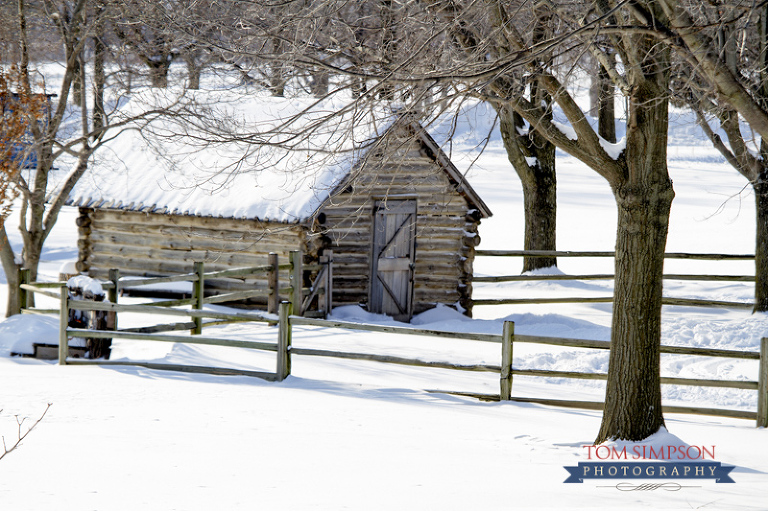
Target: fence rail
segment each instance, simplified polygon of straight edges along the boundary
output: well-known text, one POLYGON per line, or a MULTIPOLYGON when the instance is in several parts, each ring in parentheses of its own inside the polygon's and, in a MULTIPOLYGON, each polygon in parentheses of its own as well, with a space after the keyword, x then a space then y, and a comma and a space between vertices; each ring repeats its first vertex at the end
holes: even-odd
MULTIPOLYGON (((477 276, 473 277, 473 282, 492 283, 524 281, 559 280, 610 280, 615 278, 614 274, 585 274, 580 275, 520 275, 498 276, 477 276)), ((669 280, 702 281, 723 281, 746 282, 753 282, 756 277, 749 275, 725 275, 665 274, 662 279, 669 280)))
POLYGON ((194 366, 178 364, 167 364, 139 361, 107 361, 97 360, 69 359, 67 365, 95 365, 116 366, 139 367, 155 370, 184 372, 189 373, 206 374, 228 376, 244 376, 255 377, 269 381, 276 381, 275 373, 258 371, 252 371, 240 369, 234 369, 215 367, 194 366))
MULTIPOLYGON (((604 403, 519 397, 511 396, 514 376, 605 380, 608 376, 603 373, 587 373, 514 367, 513 362, 514 342, 535 343, 577 348, 610 349, 610 343, 606 341, 515 335, 513 322, 505 322, 501 334, 466 333, 318 319, 291 314, 295 310, 303 313, 308 299, 318 297, 320 304, 330 310, 330 287, 332 254, 328 254, 319 265, 301 265, 301 255, 292 252, 290 265, 279 265, 274 257, 267 266, 205 273, 201 263, 195 265, 195 271, 186 275, 148 279, 121 279, 116 269, 110 272, 110 282, 103 286, 109 290, 111 302, 71 301, 64 283, 22 283, 24 294, 38 293, 60 299, 59 363, 137 366, 154 369, 230 375, 246 375, 279 382, 291 374, 292 356, 317 356, 453 370, 499 373, 500 382, 499 395, 484 395, 462 392, 448 392, 487 399, 506 400, 593 409, 602 409, 604 403), (414 358, 299 347, 292 346, 293 326, 319 327, 497 343, 501 345, 500 364, 459 364, 448 361, 426 361, 414 358), (260 350, 276 353, 275 372, 271 372, 133 361, 86 360, 68 358, 68 337, 174 342, 260 350), (272 291, 263 289, 224 294, 229 299, 269 295, 270 300, 287 293, 292 300, 279 303, 273 312, 216 312, 203 309, 203 305, 220 301, 217 297, 205 297, 203 292, 205 280, 209 278, 250 275, 267 270, 276 274, 278 270, 289 270, 292 284, 290 288, 278 288, 276 277, 272 278, 272 291), (164 331, 187 329, 196 335, 178 335, 141 331, 146 328, 117 329, 108 331, 68 327, 69 310, 133 313, 186 317, 192 321, 157 326, 164 331), (117 303, 117 292, 123 288, 149 283, 193 281, 193 298, 131 305, 117 303), (254 321, 278 325, 276 343, 204 337, 200 333, 205 325, 232 321, 254 321), (317 271, 322 277, 308 288, 303 287, 303 274, 305 270, 317 271), (192 305, 192 309, 175 308, 183 304, 192 305)), ((672 346, 661 346, 661 353, 759 360, 758 381, 746 381, 667 377, 661 378, 664 384, 757 390, 757 412, 697 407, 664 406, 664 411, 671 413, 689 413, 753 419, 760 426, 768 426, 768 338, 763 338, 759 352, 672 346)), ((667 254, 667 257, 723 259, 745 259, 751 256, 729 256, 718 254, 667 254)), ((524 251, 479 251, 478 255, 524 255, 524 251)), ((566 253, 577 257, 612 256, 612 253, 566 253)), ((565 299, 597 302, 611 301, 605 298, 565 299)), ((664 299, 686 304, 691 301, 682 299, 664 299)), ((546 299, 551 303, 562 303, 562 299, 546 299)), ((518 303, 536 303, 529 300, 518 303)))
MULTIPOLYGON (((380 362, 414 366, 469 371, 496 372, 500 374, 500 391, 498 396, 492 396, 458 392, 458 394, 490 399, 522 401, 558 406, 567 406, 591 409, 602 409, 604 403, 511 397, 513 375, 539 377, 606 380, 608 374, 515 368, 513 364, 514 342, 537 343, 569 347, 600 349, 610 349, 610 341, 587 340, 521 335, 514 334, 514 323, 505 321, 502 334, 486 334, 451 332, 403 327, 375 325, 341 321, 318 320, 292 316, 287 313, 288 304, 281 304, 280 327, 285 338, 292 339, 292 326, 306 325, 384 333, 459 339, 498 343, 502 345, 500 365, 479 364, 475 365, 464 365, 447 362, 424 361, 419 359, 339 351, 288 347, 286 353, 289 358, 293 355, 319 356, 380 362)), ((757 390, 757 412, 752 411, 676 406, 665 406, 664 411, 671 413, 690 413, 756 420, 758 427, 768 426, 768 338, 763 338, 760 352, 673 346, 661 346, 661 353, 759 360, 759 381, 724 380, 695 378, 661 377, 661 384, 757 390)))
MULTIPOLYGON (((299 251, 289 252, 289 262, 280 265, 277 254, 270 254, 270 264, 253 267, 237 268, 205 273, 203 263, 194 263, 192 272, 186 274, 158 277, 121 277, 118 269, 109 270, 109 280, 100 282, 102 288, 108 292, 109 302, 116 305, 121 291, 148 285, 189 282, 193 285, 192 297, 148 302, 140 305, 159 309, 155 312, 144 309, 87 308, 83 307, 76 310, 100 310, 178 315, 170 308, 182 306, 191 306, 195 309, 202 309, 204 305, 239 301, 254 298, 267 298, 267 311, 276 315, 280 298, 288 296, 298 314, 306 313, 317 296, 319 309, 316 313, 324 316, 331 307, 332 285, 332 273, 329 269, 333 262, 332 251, 321 257, 318 264, 302 265, 303 254, 299 251), (229 292, 205 296, 205 284, 208 280, 226 278, 245 278, 254 275, 268 275, 269 287, 229 292), (310 287, 304 287, 304 271, 314 271, 320 273, 310 287), (279 287, 278 273, 282 271, 288 271, 289 286, 279 287)), ((20 284, 20 309, 24 314, 55 314, 60 309, 42 309, 30 307, 29 296, 36 294, 59 299, 59 288, 66 286, 66 282, 29 282, 29 270, 21 269, 19 278, 20 284)), ((197 334, 201 333, 202 324, 195 318, 195 326, 191 328, 197 334)))
MULTIPOLYGON (((579 303, 613 303, 613 297, 563 297, 561 298, 529 298, 509 299, 505 298, 497 299, 473 299, 473 305, 513 305, 536 304, 579 303)), ((662 305, 693 306, 730 308, 752 310, 755 306, 750 302, 738 302, 711 300, 706 300, 666 297, 662 298, 662 305)))
MULTIPOLYGON (((277 319, 274 314, 249 312, 245 313, 225 313, 195 309, 160 308, 143 305, 127 305, 104 302, 74 301, 69 299, 67 288, 62 287, 60 293, 61 306, 60 313, 59 354, 59 364, 131 365, 157 369, 212 374, 253 376, 273 381, 277 378, 275 373, 213 367, 180 365, 174 364, 159 364, 146 362, 72 359, 68 357, 70 337, 78 337, 113 340, 117 339, 180 343, 241 348, 278 352, 278 345, 273 343, 204 337, 200 335, 192 335, 186 336, 134 331, 111 331, 75 328, 69 328, 67 321, 70 309, 90 311, 138 312, 146 314, 159 314, 188 317, 196 321, 205 318, 232 321, 241 321, 262 322, 275 324, 277 319)), ((188 327, 190 324, 185 323, 181 324, 188 327)))
MULTIPOLYGON (((614 257, 616 252, 594 251, 552 251, 530 250, 476 250, 475 256, 525 257, 614 257)), ((714 254, 692 253, 665 253, 663 258, 670 259, 714 260, 754 260, 754 254, 714 254)))
MULTIPOLYGON (((498 373, 500 378, 499 395, 485 395, 463 392, 444 392, 495 400, 506 400, 591 409, 602 409, 604 403, 588 401, 571 401, 537 398, 516 397, 511 395, 514 376, 605 380, 608 374, 521 368, 513 366, 514 342, 546 344, 573 348, 610 349, 610 342, 604 341, 521 335, 514 334, 514 322, 504 322, 502 334, 467 333, 307 318, 291 314, 292 303, 283 301, 279 306, 277 339, 275 343, 236 340, 206 337, 119 331, 103 331, 68 328, 63 320, 60 334, 59 364, 72 364, 132 365, 157 369, 218 374, 233 374, 254 376, 273 381, 281 381, 290 375, 293 356, 315 356, 368 361, 440 369, 498 373), (382 333, 469 340, 501 344, 500 364, 459 364, 447 361, 427 361, 416 358, 299 347, 293 347, 293 327, 301 325, 382 333), (276 369, 274 373, 268 372, 130 361, 76 360, 68 358, 68 340, 70 336, 185 343, 263 350, 276 353, 276 369)), ((674 346, 661 346, 661 353, 759 360, 758 381, 725 380, 694 378, 661 377, 662 384, 757 390, 757 412, 687 406, 664 406, 664 412, 700 414, 756 420, 757 426, 768 426, 768 338, 763 338, 759 352, 674 346)), ((157 310, 143 305, 123 305, 100 302, 79 302, 70 306, 66 289, 61 289, 61 317, 65 319, 71 306, 91 310, 122 310, 132 312, 147 312, 157 310)), ((196 318, 232 319, 267 322, 274 322, 274 315, 250 313, 217 313, 200 310, 167 309, 171 314, 196 318)))
MULTIPOLYGON (((554 298, 473 298, 473 306, 500 305, 554 304, 565 303, 613 303, 613 297, 557 297, 554 298)), ((557 275, 523 275, 473 276, 473 283, 494 283, 536 281, 595 280, 610 280, 615 278, 615 274, 557 275)), ((476 250, 476 256, 501 257, 571 257, 582 258, 586 257, 609 258, 615 257, 615 252, 583 251, 542 251, 520 250, 476 250)), ((741 302, 669 297, 664 297, 661 304, 668 305, 706 307, 733 308, 750 310, 754 308, 754 302, 741 302)), ((713 275, 691 274, 666 274, 661 277, 665 280, 732 282, 754 282, 755 277, 751 275, 713 275)), ((665 253, 664 259, 712 260, 716 261, 731 260, 754 260, 755 256, 751 254, 705 254, 683 253, 665 253)))
MULTIPOLYGON (((84 337, 89 342, 103 340, 110 344, 113 339, 187 343, 263 350, 276 352, 280 361, 288 358, 280 352, 280 343, 264 343, 205 337, 201 335, 204 326, 238 321, 261 322, 273 325, 278 323, 278 305, 280 296, 288 296, 298 311, 303 312, 315 296, 321 297, 320 306, 325 308, 321 313, 330 310, 332 251, 322 257, 319 265, 302 265, 303 255, 298 251, 290 253, 290 263, 280 265, 277 254, 269 254, 269 265, 212 272, 204 272, 204 263, 195 263, 193 271, 187 274, 153 278, 120 278, 119 270, 109 270, 109 281, 100 283, 109 293, 109 301, 75 300, 71 298, 65 282, 49 283, 29 283, 28 274, 22 285, 24 313, 37 313, 41 311, 26 307, 28 294, 37 293, 60 299, 60 309, 45 311, 58 313, 60 321, 59 342, 59 363, 122 365, 133 364, 122 361, 70 359, 68 342, 70 337, 84 337), (119 290, 146 285, 191 281, 193 288, 191 298, 134 304, 118 303, 119 290), (270 287, 205 296, 205 281, 214 278, 240 278, 259 274, 267 274, 270 287), (268 297, 267 312, 216 312, 202 308, 207 304, 235 301, 255 297, 268 297), (124 329, 118 329, 118 316, 122 313, 131 313, 181 317, 192 320, 124 329), (69 326, 70 311, 80 311, 80 314, 95 311, 113 314, 112 328, 105 330, 69 326), (316 280, 309 289, 304 287, 304 270, 320 272, 324 277, 316 280), (288 270, 289 287, 279 287, 278 273, 288 270), (192 336, 162 333, 188 329, 192 336), (178 306, 192 306, 188 310, 178 306)), ((240 374, 272 380, 278 379, 278 373, 231 369, 137 362, 138 366, 218 374, 240 374)))

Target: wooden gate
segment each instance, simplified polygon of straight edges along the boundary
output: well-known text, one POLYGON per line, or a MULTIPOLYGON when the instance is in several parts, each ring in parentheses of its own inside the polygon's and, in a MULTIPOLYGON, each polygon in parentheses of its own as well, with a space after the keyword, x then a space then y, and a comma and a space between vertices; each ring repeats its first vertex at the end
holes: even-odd
POLYGON ((413 285, 415 253, 416 217, 416 199, 398 200, 387 199, 376 201, 374 212, 369 308, 370 312, 387 314, 400 321, 410 321, 413 313, 413 285))

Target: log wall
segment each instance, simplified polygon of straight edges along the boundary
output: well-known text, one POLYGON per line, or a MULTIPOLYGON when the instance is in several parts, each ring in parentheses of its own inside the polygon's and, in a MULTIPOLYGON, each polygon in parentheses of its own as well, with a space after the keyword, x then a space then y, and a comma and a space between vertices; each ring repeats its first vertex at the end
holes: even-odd
MULTIPOLYGON (((250 267, 268 264, 268 253, 277 252, 281 263, 287 263, 289 250, 306 250, 304 231, 300 226, 257 221, 171 215, 85 208, 80 208, 80 216, 77 221, 79 229, 79 258, 76 269, 93 277, 106 279, 109 268, 119 268, 122 276, 157 276, 191 272, 195 261, 204 261, 206 271, 216 271, 240 267, 250 267)), ((230 291, 251 289, 255 286, 267 289, 267 275, 244 279, 224 279, 206 282, 206 290, 230 291)), ((280 272, 280 288, 289 286, 288 272, 280 272)))
POLYGON ((312 236, 321 237, 327 246, 334 250, 334 301, 336 305, 367 303, 369 290, 372 250, 373 208, 375 199, 405 197, 416 198, 417 206, 414 288, 414 313, 418 314, 440 303, 452 305, 459 304, 471 315, 471 279, 475 248, 480 239, 477 233, 480 215, 473 212, 472 208, 443 170, 423 148, 420 141, 405 136, 399 139, 389 140, 386 149, 387 159, 371 158, 365 168, 352 176, 330 203, 325 206, 313 227, 312 236))

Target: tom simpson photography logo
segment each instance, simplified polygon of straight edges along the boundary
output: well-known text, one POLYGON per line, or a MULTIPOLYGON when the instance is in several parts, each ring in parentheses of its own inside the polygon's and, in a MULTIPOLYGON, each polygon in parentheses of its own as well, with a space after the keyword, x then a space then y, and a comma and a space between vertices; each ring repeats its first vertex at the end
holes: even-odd
POLYGON ((580 462, 575 466, 564 466, 570 475, 563 483, 582 483, 587 480, 616 483, 609 486, 624 491, 646 491, 660 489, 675 491, 688 487, 699 487, 691 484, 683 485, 673 480, 683 480, 687 483, 698 481, 714 481, 718 483, 734 483, 729 474, 735 467, 723 465, 715 459, 715 446, 677 445, 652 446, 648 445, 636 445, 630 448, 606 445, 584 445, 588 461, 580 462), (640 483, 645 478, 653 481, 640 483))

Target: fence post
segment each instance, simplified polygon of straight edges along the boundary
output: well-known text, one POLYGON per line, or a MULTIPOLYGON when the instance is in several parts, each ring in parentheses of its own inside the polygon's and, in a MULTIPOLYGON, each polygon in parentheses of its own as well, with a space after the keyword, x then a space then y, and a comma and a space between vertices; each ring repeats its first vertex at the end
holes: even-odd
POLYGON ((28 308, 29 302, 29 292, 21 287, 22 284, 30 284, 30 277, 31 273, 29 269, 19 268, 18 272, 19 294, 19 308, 21 313, 28 308))
POLYGON ((761 339, 760 354, 758 385, 757 427, 768 427, 768 337, 761 339))
POLYGON ((279 304, 278 342, 277 349, 277 368, 276 373, 277 381, 282 381, 291 374, 291 357, 290 350, 292 339, 292 329, 289 316, 291 315, 291 303, 284 301, 279 304))
POLYGON ((289 256, 289 260, 292 267, 290 279, 291 279, 291 294, 290 299, 292 306, 292 310, 296 315, 301 316, 302 314, 302 302, 303 296, 302 292, 303 286, 303 255, 301 251, 290 251, 289 256))
POLYGON ((318 298, 318 309, 322 309, 326 317, 331 313, 332 305, 332 288, 333 276, 332 272, 333 264, 333 250, 324 250, 323 255, 320 259, 320 263, 325 266, 323 283, 322 284, 322 292, 318 298))
POLYGON ((332 250, 328 250, 327 253, 328 259, 327 263, 325 289, 325 310, 326 316, 330 315, 332 311, 333 305, 333 262, 334 262, 332 250))
MULTIPOLYGON (((120 271, 118 269, 110 269, 108 275, 109 280, 113 283, 113 287, 108 290, 108 299, 111 303, 118 304, 120 271)), ((108 329, 117 330, 117 311, 109 311, 107 315, 108 329)))
POLYGON ((513 377, 512 367, 513 357, 514 322, 508 321, 503 322, 502 343, 502 353, 500 383, 500 400, 505 401, 510 400, 513 377))
POLYGON ((58 361, 59 365, 65 365, 68 354, 68 339, 66 331, 68 327, 69 315, 68 290, 67 286, 60 287, 60 316, 59 339, 58 361))
POLYGON ((272 266, 272 267, 268 276, 268 282, 270 293, 268 297, 268 305, 267 309, 268 313, 278 313, 278 304, 280 303, 279 288, 279 268, 278 253, 270 252, 268 256, 268 264, 272 266))
MULTIPOLYGON (((198 310, 203 308, 204 290, 204 262, 194 262, 194 272, 197 276, 197 281, 193 282, 193 308, 198 309, 198 310)), ((191 333, 194 335, 198 335, 202 333, 202 325, 203 317, 195 317, 193 319, 195 326, 191 333)))
POLYGON ((110 269, 108 273, 108 279, 114 286, 108 290, 107 296, 109 301, 116 304, 118 300, 119 289, 118 288, 118 283, 120 276, 119 269, 110 269))

